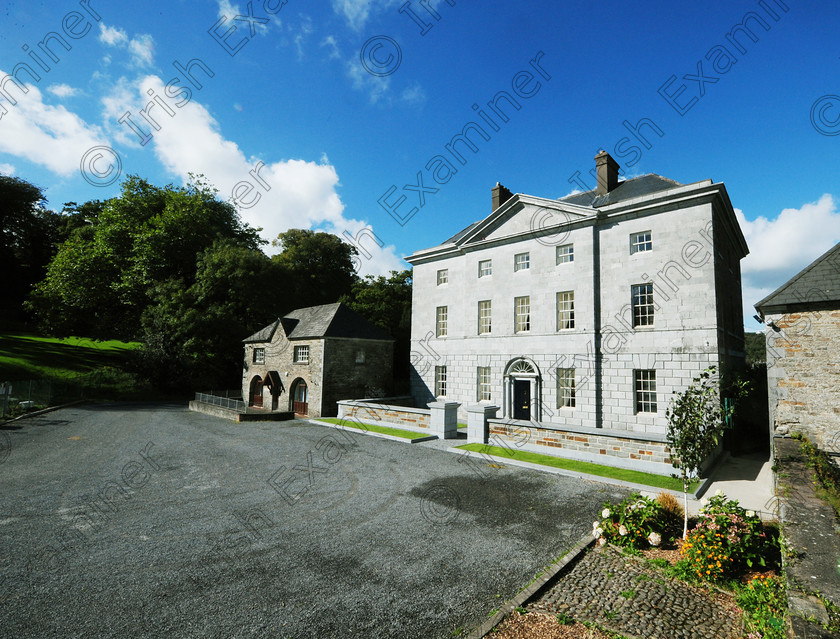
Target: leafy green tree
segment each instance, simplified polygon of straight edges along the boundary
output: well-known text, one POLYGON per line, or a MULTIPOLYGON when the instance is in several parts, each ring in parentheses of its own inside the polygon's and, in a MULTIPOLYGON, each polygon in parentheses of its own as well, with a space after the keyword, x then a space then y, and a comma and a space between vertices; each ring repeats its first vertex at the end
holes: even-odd
POLYGON ((350 293, 342 299, 349 307, 395 338, 394 374, 396 379, 407 380, 409 376, 411 318, 412 284, 412 269, 391 272, 389 277, 369 275, 355 282, 350 293))
POLYGON ((745 332, 746 366, 752 366, 766 363, 766 339, 763 332, 753 333, 745 332))
POLYGON ((666 410, 666 417, 668 421, 667 442, 671 452, 672 465, 681 472, 672 476, 681 479, 684 487, 684 507, 685 513, 683 539, 687 533, 687 493, 690 482, 698 477, 703 462, 712 454, 722 438, 727 420, 733 413, 735 401, 743 397, 747 390, 747 384, 739 380, 728 384, 731 404, 722 401, 720 392, 721 386, 720 380, 716 374, 716 367, 712 365, 692 380, 692 384, 681 393, 674 393, 671 404, 666 410))
POLYGON ((216 191, 199 177, 191 176, 191 180, 185 187, 157 187, 137 176, 130 176, 123 182, 121 195, 101 204, 91 203, 78 207, 85 217, 84 224, 74 230, 50 263, 45 278, 35 287, 27 305, 46 330, 58 334, 78 333, 100 338, 138 338, 142 314, 150 303, 152 290, 166 281, 175 280, 187 288, 195 281, 197 256, 222 238, 243 247, 256 250, 261 242, 255 230, 242 223, 232 205, 216 199, 216 191))
POLYGON ((356 248, 332 234, 309 230, 292 229, 280 234, 273 244, 282 247, 282 252, 272 258, 284 270, 289 278, 288 287, 293 296, 293 308, 304 307, 337 302, 342 296, 350 293, 353 285, 357 278, 354 271, 353 258, 357 253, 356 248))

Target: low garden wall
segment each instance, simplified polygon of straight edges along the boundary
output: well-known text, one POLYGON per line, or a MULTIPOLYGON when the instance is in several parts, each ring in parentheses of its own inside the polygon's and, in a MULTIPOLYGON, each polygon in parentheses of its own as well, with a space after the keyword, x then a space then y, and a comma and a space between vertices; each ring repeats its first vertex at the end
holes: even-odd
POLYGON ((517 448, 536 452, 606 465, 667 475, 676 472, 671 464, 670 453, 665 436, 613 430, 571 427, 553 428, 543 423, 538 425, 522 421, 489 419, 490 445, 494 440, 500 440, 517 448))
POLYGON ((343 400, 338 402, 338 418, 353 418, 361 422, 371 422, 416 429, 430 429, 430 409, 415 408, 391 403, 385 404, 384 401, 401 400, 410 401, 410 398, 384 398, 380 400, 343 400))

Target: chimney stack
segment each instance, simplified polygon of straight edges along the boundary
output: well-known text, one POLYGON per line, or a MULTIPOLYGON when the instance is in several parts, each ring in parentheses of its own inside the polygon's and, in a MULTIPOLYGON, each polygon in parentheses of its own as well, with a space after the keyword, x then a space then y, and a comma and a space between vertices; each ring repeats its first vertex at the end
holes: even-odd
POLYGON ((494 211, 512 197, 511 191, 497 182, 496 186, 491 189, 492 199, 492 205, 491 212, 494 211))
POLYGON ((595 156, 597 173, 597 186, 596 190, 598 195, 604 195, 610 192, 618 185, 619 165, 606 151, 602 150, 595 156))

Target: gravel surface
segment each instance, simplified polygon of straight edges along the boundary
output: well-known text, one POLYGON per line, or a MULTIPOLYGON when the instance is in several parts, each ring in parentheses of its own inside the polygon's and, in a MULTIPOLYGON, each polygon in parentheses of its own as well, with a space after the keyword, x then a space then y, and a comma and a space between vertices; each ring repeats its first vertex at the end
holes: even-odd
POLYGON ((492 468, 424 444, 412 445, 343 432, 301 421, 238 424, 191 412, 179 405, 116 404, 79 406, 13 423, 0 467, 0 544, 0 635, 12 637, 451 637, 456 630, 476 627, 492 609, 513 596, 542 567, 569 549, 590 526, 603 500, 620 501, 625 491, 599 484, 512 467, 492 468))

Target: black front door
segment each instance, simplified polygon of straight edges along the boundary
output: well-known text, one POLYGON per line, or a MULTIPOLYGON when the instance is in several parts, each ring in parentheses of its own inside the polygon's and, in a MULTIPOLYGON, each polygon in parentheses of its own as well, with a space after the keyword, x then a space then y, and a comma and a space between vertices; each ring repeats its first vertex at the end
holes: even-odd
POLYGON ((513 418, 520 420, 530 420, 530 381, 526 380, 519 380, 515 379, 513 391, 513 418))

